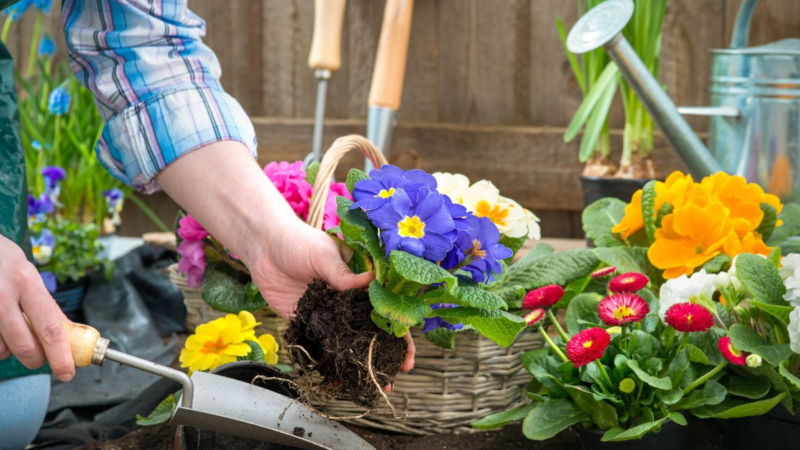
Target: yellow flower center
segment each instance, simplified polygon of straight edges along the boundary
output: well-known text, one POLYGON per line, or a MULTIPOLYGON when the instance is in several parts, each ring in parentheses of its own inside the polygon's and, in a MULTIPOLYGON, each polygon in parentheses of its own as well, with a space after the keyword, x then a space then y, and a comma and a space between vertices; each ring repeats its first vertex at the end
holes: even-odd
POLYGON ((227 348, 227 344, 224 343, 221 338, 218 338, 216 342, 212 341, 206 341, 204 344, 202 349, 199 351, 204 354, 215 354, 219 355, 227 348))
POLYGON ((696 247, 695 245, 694 252, 697 254, 703 254, 703 253, 705 250, 703 246, 701 245, 697 245, 696 247))
POLYGON ((389 190, 383 189, 375 196, 385 199, 392 197, 395 192, 395 188, 390 188, 389 190))
POLYGON ((398 234, 402 237, 408 237, 418 239, 423 238, 425 234, 424 229, 426 224, 420 220, 417 215, 411 217, 407 216, 398 223, 398 234))
POLYGON ((590 341, 586 341, 583 345, 584 348, 587 349, 591 348, 593 341, 589 340, 590 341))
POLYGON ((686 321, 690 323, 691 323, 692 319, 692 315, 690 314, 689 313, 686 317, 686 321))
POLYGON ((486 251, 481 249, 481 243, 479 240, 475 239, 472 242, 473 246, 471 250, 469 252, 469 256, 474 257, 481 258, 485 258, 486 254, 486 251))
POLYGON ((496 226, 506 226, 506 219, 509 213, 509 209, 504 209, 497 205, 491 206, 487 201, 483 200, 478 202, 474 212, 477 217, 488 217, 496 226))
POLYGON ((740 356, 740 352, 735 348, 731 345, 729 343, 728 347, 729 351, 735 356, 739 357, 740 356))
POLYGON ((615 319, 620 320, 634 315, 634 311, 630 308, 627 306, 621 306, 614 311, 613 315, 615 319))
POLYGON ((632 283, 637 279, 634 277, 626 277, 626 278, 621 279, 622 283, 628 284, 626 283, 632 283))

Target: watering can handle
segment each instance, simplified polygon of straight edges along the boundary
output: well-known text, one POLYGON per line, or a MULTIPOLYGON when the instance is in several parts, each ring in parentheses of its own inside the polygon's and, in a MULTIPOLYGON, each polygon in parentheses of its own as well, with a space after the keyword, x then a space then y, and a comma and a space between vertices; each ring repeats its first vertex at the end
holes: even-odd
POLYGON ((751 21, 755 8, 758 4, 758 0, 744 0, 739 9, 737 14, 732 36, 730 48, 735 49, 747 47, 751 21))

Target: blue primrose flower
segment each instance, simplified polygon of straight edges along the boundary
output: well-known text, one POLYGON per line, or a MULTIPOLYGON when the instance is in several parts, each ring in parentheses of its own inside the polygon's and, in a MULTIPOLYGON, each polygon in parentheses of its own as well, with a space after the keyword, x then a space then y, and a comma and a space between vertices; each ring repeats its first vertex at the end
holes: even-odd
POLYGON ((57 280, 55 274, 48 271, 44 271, 39 273, 45 286, 48 291, 52 294, 56 292, 57 288, 57 280))
POLYGON ((499 261, 509 258, 514 254, 510 249, 499 243, 500 234, 497 228, 489 218, 473 216, 464 219, 471 225, 467 231, 459 230, 453 247, 442 261, 441 266, 448 270, 458 267, 462 270, 470 273, 473 281, 481 283, 494 281, 494 274, 502 274, 502 266, 499 261))
POLYGON ((40 217, 46 214, 51 214, 54 212, 55 208, 52 202, 49 197, 45 195, 41 195, 38 199, 31 195, 28 195, 28 215, 32 217, 40 217))
POLYGON ((55 42, 52 38, 48 36, 44 36, 41 41, 39 46, 38 53, 41 56, 48 56, 52 57, 56 51, 56 46, 55 42))
POLYGON ((56 115, 63 115, 67 113, 69 109, 71 100, 70 94, 66 88, 61 86, 51 91, 48 101, 48 109, 51 114, 56 115))
POLYGON ((434 262, 441 261, 451 249, 456 236, 455 225, 441 194, 423 187, 412 197, 403 189, 396 190, 384 206, 367 212, 368 217, 381 231, 380 235, 385 247, 387 258, 392 250, 400 250, 434 262))
POLYGON ((44 178, 45 184, 45 193, 44 195, 48 197, 54 205, 60 205, 58 200, 60 193, 60 182, 65 178, 66 174, 65 170, 61 167, 57 166, 48 166, 43 168, 41 172, 44 178))
POLYGON ((352 209, 358 208, 368 211, 379 208, 387 203, 398 189, 402 189, 412 198, 422 187, 427 187, 432 190, 436 188, 436 180, 430 175, 421 170, 413 170, 405 171, 395 166, 387 164, 378 169, 373 169, 369 174, 369 179, 357 181, 353 191, 354 204, 352 209))
MULTIPOLYGON (((436 317, 430 318, 425 319, 425 321, 422 332, 425 333, 432 331, 437 328, 444 327, 451 331, 456 331, 460 330, 465 326, 461 323, 453 325, 447 322, 440 317, 436 317)), ((442 308, 453 308, 458 305, 453 304, 443 303, 431 305, 431 308, 435 310, 442 308)))
POLYGON ((2 11, 6 15, 10 17, 12 21, 17 21, 22 18, 22 17, 33 4, 33 0, 22 0, 18 2, 13 4, 2 11))
POLYGON ((50 261, 55 245, 55 239, 50 229, 44 228, 38 237, 31 236, 32 254, 34 261, 37 265, 42 265, 46 264, 50 261))

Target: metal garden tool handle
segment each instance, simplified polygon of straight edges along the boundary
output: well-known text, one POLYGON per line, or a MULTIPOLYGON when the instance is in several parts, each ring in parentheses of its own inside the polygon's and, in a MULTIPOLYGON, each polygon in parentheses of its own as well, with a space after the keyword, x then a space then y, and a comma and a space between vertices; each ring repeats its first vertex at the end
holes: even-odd
POLYGON ((341 36, 346 0, 315 0, 314 19, 314 29, 311 48, 308 61, 309 68, 313 70, 318 81, 318 85, 312 146, 312 151, 303 162, 306 167, 313 161, 321 161, 323 129, 327 89, 327 84, 332 72, 337 71, 341 65, 341 36))
MULTIPOLYGON (((388 153, 395 121, 395 115, 400 106, 407 58, 413 8, 413 0, 387 0, 385 7, 381 31, 368 101, 368 111, 367 138, 385 154, 388 153)), ((373 167, 368 160, 366 166, 367 172, 373 167)))

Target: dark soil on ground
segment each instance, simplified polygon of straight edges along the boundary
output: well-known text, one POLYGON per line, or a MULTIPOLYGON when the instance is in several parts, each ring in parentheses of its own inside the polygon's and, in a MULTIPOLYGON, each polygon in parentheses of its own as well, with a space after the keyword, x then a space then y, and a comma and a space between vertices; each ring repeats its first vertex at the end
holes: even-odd
MULTIPOLYGON (((580 443, 576 433, 571 430, 547 441, 537 442, 527 440, 521 433, 520 425, 511 425, 499 430, 468 434, 457 434, 426 436, 413 436, 392 434, 355 427, 349 427, 379 450, 512 450, 516 449, 537 450, 580 450, 580 443)), ((84 447, 93 450, 175 450, 175 427, 165 426, 146 427, 118 440, 84 447)), ((724 441, 723 428, 720 423, 708 421, 692 421, 690 424, 691 444, 688 449, 669 449, 673 450, 723 450, 727 448, 724 441)), ((201 438, 203 444, 199 450, 282 450, 286 447, 277 446, 235 437, 218 435, 214 436, 204 433, 201 438)))
POLYGON ((405 356, 407 345, 405 341, 381 330, 371 319, 372 308, 367 291, 356 289, 339 292, 329 288, 324 281, 316 281, 311 284, 298 302, 295 317, 291 322, 284 336, 291 359, 309 375, 316 370, 323 378, 320 387, 324 393, 342 400, 350 400, 363 407, 374 408, 382 398, 381 394, 368 371, 370 363, 368 356, 371 343, 374 339, 371 364, 378 383, 382 387, 393 383, 405 356))

